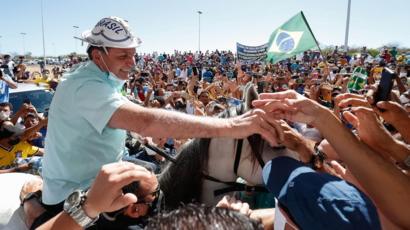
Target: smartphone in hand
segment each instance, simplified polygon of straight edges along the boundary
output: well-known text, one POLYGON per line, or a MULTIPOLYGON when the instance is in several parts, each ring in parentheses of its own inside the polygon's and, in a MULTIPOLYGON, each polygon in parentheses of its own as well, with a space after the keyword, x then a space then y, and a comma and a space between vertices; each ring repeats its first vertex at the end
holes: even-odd
POLYGON ((375 91, 374 100, 374 104, 375 104, 380 101, 386 101, 390 100, 390 94, 393 86, 393 82, 396 77, 396 73, 392 70, 386 67, 384 67, 384 68, 381 75, 381 79, 378 86, 376 93, 375 91))

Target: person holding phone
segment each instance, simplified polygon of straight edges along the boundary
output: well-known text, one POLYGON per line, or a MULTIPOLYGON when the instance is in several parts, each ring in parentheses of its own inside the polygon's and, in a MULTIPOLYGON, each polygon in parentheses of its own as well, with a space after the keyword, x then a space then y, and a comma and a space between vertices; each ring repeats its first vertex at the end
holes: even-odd
MULTIPOLYGON (((375 150, 368 140, 365 135, 375 135, 374 132, 380 132, 380 128, 375 125, 369 125, 375 121, 374 112, 370 112, 367 108, 359 107, 354 109, 354 114, 347 112, 343 114, 349 122, 354 124, 354 126, 361 130, 358 134, 360 139, 344 127, 340 120, 331 111, 312 100, 306 98, 291 90, 283 92, 261 95, 259 100, 253 102, 254 106, 263 109, 268 112, 276 112, 276 118, 282 118, 294 122, 301 122, 312 125, 318 129, 332 146, 340 158, 359 184, 361 188, 377 206, 380 213, 397 227, 407 229, 410 227, 410 221, 407 204, 410 202, 410 196, 407 195, 410 188, 410 181, 405 173, 397 168, 397 166, 379 154, 379 150, 375 150), (283 103, 291 107, 283 107, 283 103), (394 196, 390 194, 403 194, 394 196)), ((378 103, 378 107, 387 106, 378 103)), ((342 171, 347 172, 344 167, 342 171)), ((408 116, 406 120, 409 121, 408 116)))

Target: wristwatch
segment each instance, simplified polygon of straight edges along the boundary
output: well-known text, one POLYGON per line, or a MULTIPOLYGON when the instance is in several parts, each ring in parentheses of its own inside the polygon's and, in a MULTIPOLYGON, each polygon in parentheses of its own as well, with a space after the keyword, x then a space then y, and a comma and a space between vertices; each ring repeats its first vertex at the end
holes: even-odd
POLYGON ((82 206, 84 203, 87 197, 85 192, 81 190, 76 190, 68 196, 64 203, 64 211, 72 217, 75 222, 81 226, 81 227, 86 228, 90 226, 96 222, 98 220, 99 216, 95 218, 90 218, 90 217, 86 215, 82 206))
POLYGON ((327 159, 327 155, 318 148, 319 144, 317 142, 314 148, 314 152, 309 162, 310 166, 315 170, 320 169, 323 167, 323 162, 324 164, 325 159, 327 159))

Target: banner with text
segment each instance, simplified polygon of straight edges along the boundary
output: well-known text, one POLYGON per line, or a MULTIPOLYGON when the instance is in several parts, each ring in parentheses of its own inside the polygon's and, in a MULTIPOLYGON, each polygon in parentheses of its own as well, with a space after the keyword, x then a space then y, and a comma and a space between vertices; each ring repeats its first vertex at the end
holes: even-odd
POLYGON ((237 44, 237 56, 239 61, 247 63, 251 63, 259 61, 265 61, 267 54, 268 44, 266 44, 258 46, 248 46, 238 43, 237 44))

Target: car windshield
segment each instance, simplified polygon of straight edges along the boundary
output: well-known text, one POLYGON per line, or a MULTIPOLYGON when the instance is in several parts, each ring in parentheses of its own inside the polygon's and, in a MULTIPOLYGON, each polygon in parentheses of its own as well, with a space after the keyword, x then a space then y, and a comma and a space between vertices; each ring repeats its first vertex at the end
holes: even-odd
POLYGON ((13 105, 13 109, 15 112, 20 108, 23 103, 29 100, 35 107, 39 113, 44 113, 46 109, 48 109, 51 103, 51 102, 53 95, 50 91, 44 90, 33 90, 35 91, 31 91, 19 92, 11 93, 10 96, 9 100, 12 105, 13 105))

